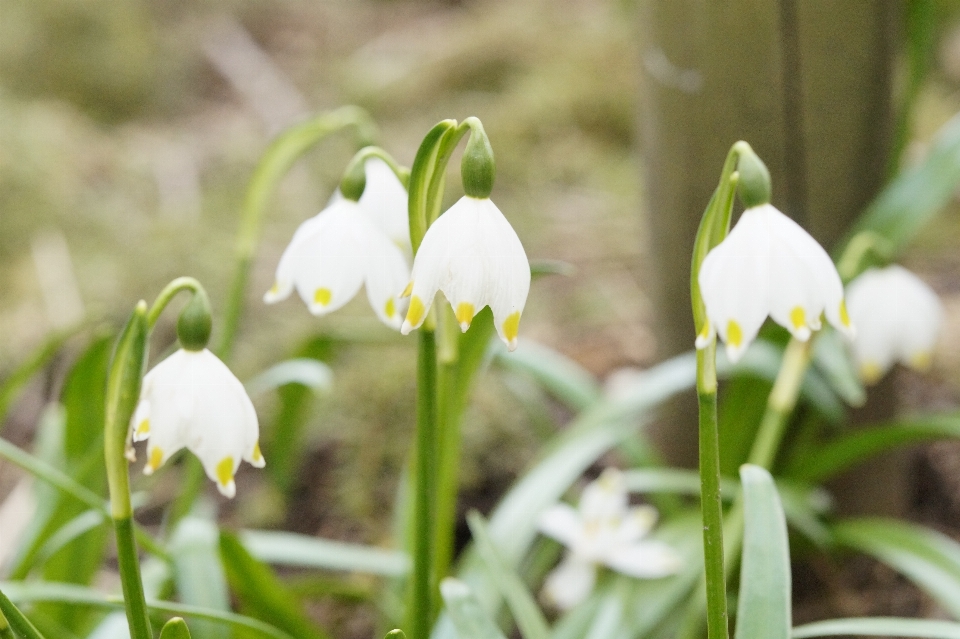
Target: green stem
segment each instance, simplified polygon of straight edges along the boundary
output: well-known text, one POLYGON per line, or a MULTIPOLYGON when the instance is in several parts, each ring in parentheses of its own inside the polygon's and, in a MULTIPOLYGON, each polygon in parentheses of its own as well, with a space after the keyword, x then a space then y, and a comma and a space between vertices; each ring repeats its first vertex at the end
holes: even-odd
POLYGON ((795 339, 791 339, 784 353, 782 364, 770 394, 762 420, 748 458, 748 462, 770 470, 782 441, 787 421, 796 405, 802 382, 810 361, 812 339, 804 342, 795 339))
POLYGON ((8 621, 0 610, 0 639, 16 639, 12 629, 10 626, 8 621))
POLYGON ((419 332, 417 403, 417 423, 415 461, 413 558, 413 570, 408 611, 407 634, 412 637, 428 637, 433 617, 434 588, 432 571, 435 497, 437 468, 437 369, 435 332, 427 328, 426 322, 419 332))
POLYGON ((24 639, 44 639, 43 635, 39 632, 33 624, 26 618, 2 592, 0 592, 0 618, 2 618, 2 624, 7 627, 5 631, 0 625, 0 637, 12 637, 14 631, 24 639))
POLYGON ((171 281, 159 294, 150 309, 147 315, 147 322, 150 329, 154 327, 160 315, 172 299, 180 292, 186 290, 196 293, 204 291, 202 285, 195 279, 191 277, 180 277, 171 281))
POLYGON ((440 317, 438 353, 439 357, 437 407, 438 433, 437 450, 438 454, 435 517, 433 574, 435 584, 446 577, 452 560, 454 536, 456 524, 456 504, 459 485, 458 476, 461 437, 460 426, 462 389, 458 389, 459 377, 459 348, 458 339, 460 330, 449 304, 442 304, 437 310, 440 317))
POLYGON ((328 135, 350 126, 356 126, 361 145, 366 145, 375 135, 375 126, 369 115, 359 107, 347 106, 315 117, 286 131, 276 138, 261 158, 249 182, 241 208, 241 217, 235 252, 236 267, 226 301, 223 324, 214 350, 222 360, 226 361, 230 358, 243 306, 251 265, 258 244, 262 217, 268 203, 280 181, 299 158, 328 135))
POLYGON ((699 408, 699 451, 701 486, 701 507, 702 511, 708 635, 708 639, 726 639, 728 635, 726 585, 724 563, 723 517, 720 490, 720 467, 717 410, 717 388, 715 364, 716 342, 697 352, 697 384, 699 408))
POLYGON ((133 529, 134 529, 132 517, 113 520, 116 536, 118 562, 127 617, 132 636, 136 639, 152 639, 153 635, 143 591, 139 563, 133 529))

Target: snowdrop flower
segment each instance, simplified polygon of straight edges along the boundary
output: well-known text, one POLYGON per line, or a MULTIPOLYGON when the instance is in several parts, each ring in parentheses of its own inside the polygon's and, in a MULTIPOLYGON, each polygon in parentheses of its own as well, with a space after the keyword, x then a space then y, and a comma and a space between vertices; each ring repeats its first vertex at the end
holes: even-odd
POLYGON ((450 303, 462 330, 468 329, 475 314, 485 306, 490 306, 498 334, 512 352, 516 347, 520 319, 529 290, 531 277, 529 262, 517 234, 496 205, 488 198, 464 196, 434 222, 427 230, 414 260, 411 280, 403 294, 410 297, 409 308, 400 332, 405 335, 422 324, 438 290, 442 292, 450 303))
POLYGON ((821 325, 821 313, 835 327, 849 337, 853 336, 853 326, 845 305, 841 280, 828 254, 803 228, 771 205, 767 203, 747 208, 729 235, 706 256, 700 268, 698 280, 708 319, 696 342, 697 348, 704 348, 717 333, 725 343, 728 358, 735 363, 754 339, 767 316, 786 328, 797 340, 806 341, 821 325))
POLYGON ((847 293, 850 317, 859 330, 851 346, 855 361, 864 381, 870 384, 877 382, 897 361, 914 368, 922 370, 929 367, 942 323, 943 309, 938 297, 931 288, 910 271, 898 265, 892 265, 885 268, 867 270, 848 285, 847 293))
POLYGON ((274 284, 264 297, 265 303, 274 303, 288 297, 295 288, 313 315, 323 315, 343 307, 365 285, 369 302, 382 322, 394 329, 400 328, 406 304, 396 297, 409 278, 408 256, 410 252, 406 191, 391 169, 381 159, 371 158, 365 162, 366 185, 358 202, 342 196, 333 198, 323 211, 300 225, 278 263, 274 284))
POLYGON ((541 532, 563 543, 569 550, 557 568, 547 576, 543 591, 544 598, 563 610, 572 608, 587 598, 595 585, 597 564, 603 564, 621 573, 638 578, 658 578, 672 575, 682 567, 680 559, 671 547, 662 542, 642 539, 651 531, 657 520, 657 511, 651 506, 629 507, 627 490, 622 473, 610 467, 584 489, 577 509, 561 502, 546 510, 540 517, 539 526, 541 532))
POLYGON ((259 432, 257 416, 252 403, 243 386, 222 361, 207 349, 197 350, 180 349, 154 367, 143 379, 140 400, 131 423, 133 441, 148 440, 147 457, 144 473, 150 475, 175 453, 185 447, 194 453, 201 461, 208 477, 214 481, 222 494, 231 498, 235 495, 234 476, 242 459, 257 467, 263 467, 265 463, 258 444, 259 432))

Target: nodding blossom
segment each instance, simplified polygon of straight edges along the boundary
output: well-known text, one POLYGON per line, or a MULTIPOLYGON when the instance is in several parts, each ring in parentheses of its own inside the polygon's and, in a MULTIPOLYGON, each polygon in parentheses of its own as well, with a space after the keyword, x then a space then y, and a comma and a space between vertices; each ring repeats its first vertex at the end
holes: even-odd
POLYGON ((862 379, 869 384, 876 383, 897 361, 915 369, 924 370, 930 366, 933 352, 943 322, 943 308, 937 295, 930 287, 910 271, 898 265, 893 265, 883 268, 869 269, 850 283, 847 288, 848 305, 851 319, 857 326, 857 336, 850 347, 862 379))
POLYGON ((821 325, 821 315, 825 315, 828 322, 850 338, 854 335, 854 326, 845 304, 841 280, 828 254, 804 229, 770 204, 762 204, 747 209, 725 239, 708 254, 700 267, 698 281, 708 320, 697 337, 696 348, 704 348, 716 334, 724 341, 729 359, 736 363, 754 339, 767 316, 788 330, 797 340, 806 341, 821 325))
POLYGON ((464 196, 434 222, 428 229, 414 259, 411 280, 403 294, 410 297, 409 308, 400 332, 407 334, 422 324, 439 289, 453 307, 455 316, 463 332, 468 329, 474 316, 485 306, 490 306, 498 334, 511 351, 516 348, 521 317, 529 290, 531 277, 529 262, 517 234, 498 208, 490 199, 464 196))
POLYGON ((583 490, 578 509, 564 503, 559 503, 546 510, 539 519, 540 531, 565 545, 568 550, 563 560, 546 578, 543 589, 544 598, 557 607, 564 610, 572 608, 587 598, 593 589, 598 565, 604 565, 629 576, 640 578, 658 578, 672 575, 681 568, 680 558, 670 546, 663 542, 644 539, 653 528, 658 516, 654 508, 647 505, 630 507, 623 473, 609 467, 583 490))

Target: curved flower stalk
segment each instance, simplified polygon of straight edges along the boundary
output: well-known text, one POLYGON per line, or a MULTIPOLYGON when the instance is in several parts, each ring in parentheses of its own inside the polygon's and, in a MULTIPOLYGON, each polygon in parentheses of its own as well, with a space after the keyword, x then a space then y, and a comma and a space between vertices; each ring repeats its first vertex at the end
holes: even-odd
POLYGON ((364 284, 372 308, 383 323, 394 329, 400 328, 406 304, 396 296, 409 279, 408 256, 411 252, 407 214, 407 195, 403 185, 386 162, 376 157, 365 159, 364 168, 366 185, 357 201, 341 195, 333 197, 325 209, 300 225, 278 263, 274 286, 263 296, 267 304, 286 299, 295 288, 312 314, 320 316, 339 309, 351 300, 364 284))
POLYGON ((528 259, 517 234, 501 212, 490 199, 464 196, 434 222, 427 231, 414 260, 412 279, 403 294, 410 297, 409 311, 400 331, 405 335, 422 324, 438 289, 452 305, 460 330, 467 331, 475 314, 485 306, 490 306, 498 334, 511 351, 517 347, 519 323, 529 290, 531 277, 528 259))
POLYGON ((869 384, 875 383, 897 362, 919 370, 929 369, 933 351, 943 322, 943 307, 935 292, 917 276, 901 266, 893 265, 883 268, 869 269, 850 283, 847 289, 848 306, 851 320, 856 324, 858 332, 850 347, 862 379, 869 384))
POLYGON ((149 476, 175 453, 185 446, 199 458, 208 477, 215 482, 219 491, 226 497, 234 498, 236 490, 234 477, 242 459, 259 468, 266 464, 259 448, 259 430, 256 412, 242 384, 225 365, 209 349, 189 350, 185 348, 177 351, 154 367, 144 378, 140 400, 132 422, 133 442, 148 440, 147 459, 143 472, 149 476))
POLYGON ((746 209, 729 235, 708 254, 701 265, 698 280, 708 320, 697 339, 697 348, 704 348, 717 333, 725 343, 728 358, 736 363, 754 339, 767 316, 786 328, 797 340, 806 341, 821 325, 821 314, 825 315, 828 322, 850 338, 855 331, 844 301, 841 279, 825 250, 799 225, 767 202, 746 209))
POLYGON ((587 598, 595 585, 597 565, 602 564, 629 576, 648 579, 668 576, 677 572, 681 566, 681 559, 670 546, 660 541, 643 540, 656 524, 657 512, 652 506, 630 507, 625 482, 621 472, 609 467, 584 489, 577 509, 564 503, 555 504, 541 515, 539 525, 541 532, 563 543, 569 550, 559 566, 547 576, 543 590, 544 598, 560 609, 570 609, 587 598))

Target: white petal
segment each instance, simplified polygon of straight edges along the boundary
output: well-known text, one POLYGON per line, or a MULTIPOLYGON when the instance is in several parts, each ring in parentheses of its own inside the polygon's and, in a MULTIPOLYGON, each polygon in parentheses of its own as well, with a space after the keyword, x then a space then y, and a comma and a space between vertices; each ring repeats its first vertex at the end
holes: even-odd
POLYGON ((298 255, 295 265, 294 281, 299 294, 313 314, 322 315, 339 309, 352 299, 360 289, 366 274, 366 258, 365 221, 358 203, 343 199, 333 204, 321 214, 323 220, 307 233, 298 245, 298 255))
POLYGON ((616 538, 620 544, 629 544, 638 541, 649 533, 655 525, 658 519, 658 512, 654 507, 647 505, 643 505, 634 508, 630 508, 622 519, 616 532, 616 538))
POLYGON ((584 488, 579 504, 580 517, 588 525, 592 522, 611 520, 620 520, 627 510, 628 496, 625 480, 622 473, 613 467, 604 470, 599 477, 584 488))
POLYGON ((544 534, 558 541, 571 548, 577 544, 583 532, 583 525, 577 510, 565 503, 558 503, 545 510, 538 519, 538 529, 544 534))
POLYGON ((596 569, 593 564, 571 553, 566 556, 559 566, 549 573, 545 581, 542 593, 544 598, 550 603, 562 610, 569 610, 586 599, 592 591, 596 580, 596 569))
POLYGON ((769 311, 769 242, 762 212, 748 208, 724 241, 714 248, 703 261, 698 279, 708 318, 713 328, 724 342, 730 362, 736 362, 756 336, 769 311))
POLYGON ((149 410, 149 427, 146 465, 143 470, 144 474, 151 474, 174 454, 186 445, 186 429, 193 410, 193 395, 185 396, 182 391, 183 383, 189 373, 190 363, 189 354, 183 350, 178 350, 157 365, 145 377, 141 395, 141 405, 146 405, 143 410, 149 410))
POLYGON ((627 575, 639 578, 659 578, 674 574, 681 568, 682 564, 680 558, 672 548, 664 543, 656 541, 645 541, 629 545, 609 547, 603 562, 615 570, 627 575))
POLYGON ((371 218, 396 246, 409 254, 411 251, 410 244, 408 209, 408 194, 400 181, 386 163, 378 158, 370 158, 365 163, 366 186, 358 203, 370 214, 371 218))
POLYGON ((294 278, 296 270, 300 247, 303 241, 322 221, 323 211, 321 213, 303 222, 296 230, 289 244, 281 256, 276 271, 274 285, 264 294, 264 302, 270 304, 287 298, 294 289, 294 278))
POLYGON ((367 235, 365 287, 370 304, 382 322, 394 329, 400 329, 407 306, 407 300, 399 298, 398 295, 410 279, 410 272, 407 261, 402 251, 378 228, 370 222, 367 235))

